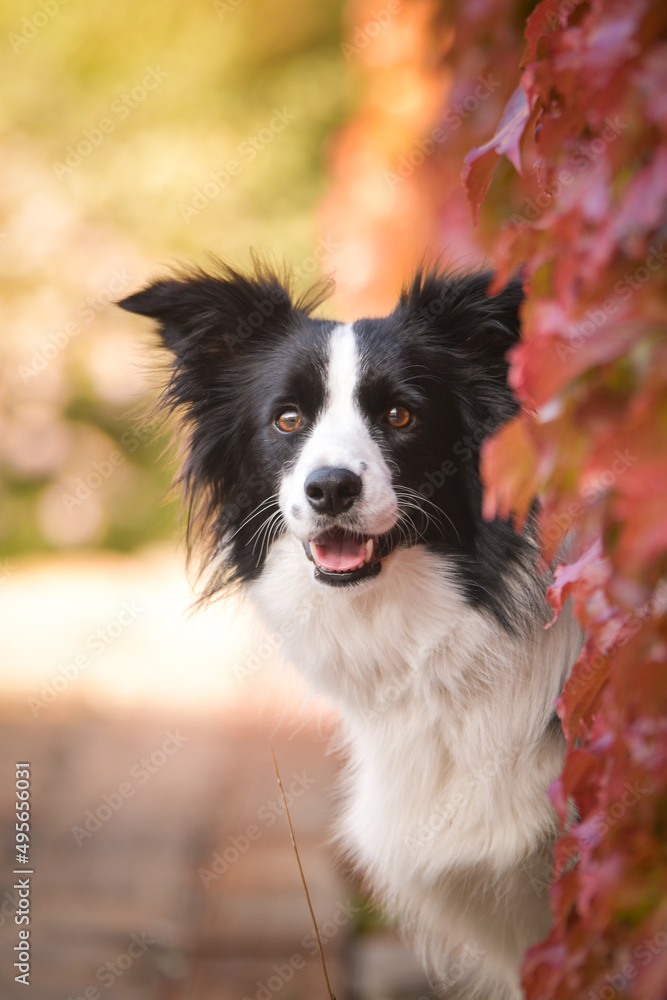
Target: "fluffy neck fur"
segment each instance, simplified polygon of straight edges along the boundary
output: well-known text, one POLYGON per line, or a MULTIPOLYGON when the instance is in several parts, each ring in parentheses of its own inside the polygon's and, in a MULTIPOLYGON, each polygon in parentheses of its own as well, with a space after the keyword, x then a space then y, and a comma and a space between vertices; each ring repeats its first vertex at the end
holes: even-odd
POLYGON ((507 638, 490 614, 472 609, 441 559, 420 546, 396 552, 381 583, 373 590, 321 592, 285 537, 272 548, 264 575, 252 585, 251 594, 266 623, 286 636, 285 650, 315 688, 329 696, 341 709, 340 736, 348 761, 339 837, 389 911, 399 913, 445 995, 513 1000, 520 996, 518 972, 523 951, 549 929, 548 888, 556 822, 545 790, 562 767, 563 737, 553 718, 553 704, 580 643, 577 627, 566 612, 549 630, 547 603, 526 622, 522 637, 507 638))

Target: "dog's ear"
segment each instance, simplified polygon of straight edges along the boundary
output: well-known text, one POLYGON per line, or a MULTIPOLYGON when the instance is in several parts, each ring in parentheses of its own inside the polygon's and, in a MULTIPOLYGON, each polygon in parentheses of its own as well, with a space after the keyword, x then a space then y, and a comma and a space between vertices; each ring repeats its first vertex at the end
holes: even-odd
POLYGON ((184 288, 189 284, 186 280, 160 280, 116 303, 120 307, 128 311, 159 320, 164 319, 178 309, 182 301, 184 288))
MULTIPOLYGON (((499 347, 505 352, 520 338, 521 329, 520 312, 525 296, 521 276, 515 275, 496 295, 489 295, 487 286, 485 292, 486 300, 482 309, 486 320, 486 329, 490 332, 495 332, 495 337, 499 347)), ((488 274, 484 276, 484 281, 491 281, 492 275, 488 274)))
POLYGON ((404 290, 399 305, 401 322, 417 326, 436 352, 445 352, 452 390, 458 395, 466 412, 472 412, 488 426, 498 417, 498 423, 516 411, 517 403, 507 382, 508 368, 508 352, 520 337, 520 308, 524 295, 520 278, 512 279, 497 295, 488 295, 493 273, 480 271, 461 274, 443 274, 435 270, 428 273, 418 273, 410 286, 404 290))
POLYGON ((471 360, 478 355, 489 360, 505 353, 520 336, 519 308, 523 299, 522 283, 518 277, 511 280, 498 294, 492 296, 487 293, 494 275, 489 272, 478 271, 466 274, 443 274, 435 270, 428 273, 418 272, 409 287, 403 290, 399 305, 403 316, 443 339, 448 346, 469 356, 471 360))
POLYGON ((215 275, 200 271, 185 272, 175 278, 156 281, 144 289, 118 302, 121 308, 156 320, 161 338, 165 346, 179 356, 185 358, 193 353, 219 357, 236 354, 250 342, 277 335, 286 328, 294 307, 288 289, 276 276, 266 271, 247 276, 221 263, 215 275))

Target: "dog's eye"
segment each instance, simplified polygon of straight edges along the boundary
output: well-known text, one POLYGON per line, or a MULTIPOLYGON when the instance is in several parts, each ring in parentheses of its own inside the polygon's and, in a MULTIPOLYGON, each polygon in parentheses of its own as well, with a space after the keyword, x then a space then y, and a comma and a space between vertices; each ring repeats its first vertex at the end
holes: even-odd
POLYGON ((302 425, 302 419, 300 413, 293 407, 282 412, 276 419, 275 424, 282 432, 289 433, 295 431, 302 425))
POLYGON ((386 415, 387 422, 394 428, 404 428, 410 423, 412 416, 410 412, 404 406, 395 406, 390 409, 386 415))

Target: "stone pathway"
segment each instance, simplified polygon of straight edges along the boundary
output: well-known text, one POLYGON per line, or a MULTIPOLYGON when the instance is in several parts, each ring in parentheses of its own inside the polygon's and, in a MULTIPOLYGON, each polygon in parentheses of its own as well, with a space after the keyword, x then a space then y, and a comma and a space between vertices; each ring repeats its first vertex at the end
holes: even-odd
POLYGON ((116 709, 104 713, 70 705, 64 699, 35 721, 24 704, 0 704, 0 818, 2 822, 2 883, 0 887, 0 996, 36 1000, 271 1000, 326 1000, 326 990, 306 902, 276 782, 270 749, 276 753, 314 909, 322 932, 331 987, 338 1000, 418 1000, 426 988, 411 959, 389 931, 359 934, 360 918, 368 919, 354 884, 344 879, 327 842, 331 827, 337 760, 327 752, 330 723, 283 716, 279 729, 249 701, 212 718, 195 712, 162 709, 155 715, 116 709), (30 760, 32 776, 31 984, 29 990, 14 982, 12 949, 19 939, 13 911, 14 823, 14 761, 30 760))

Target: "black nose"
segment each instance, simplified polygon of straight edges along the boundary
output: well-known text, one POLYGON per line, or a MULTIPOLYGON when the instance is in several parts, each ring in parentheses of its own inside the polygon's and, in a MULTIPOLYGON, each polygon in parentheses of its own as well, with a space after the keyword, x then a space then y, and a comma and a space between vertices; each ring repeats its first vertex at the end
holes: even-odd
POLYGON ((361 494, 362 488, 362 479, 351 471, 343 468, 322 467, 309 474, 305 481, 305 492, 311 505, 316 511, 336 516, 349 508, 361 494))

